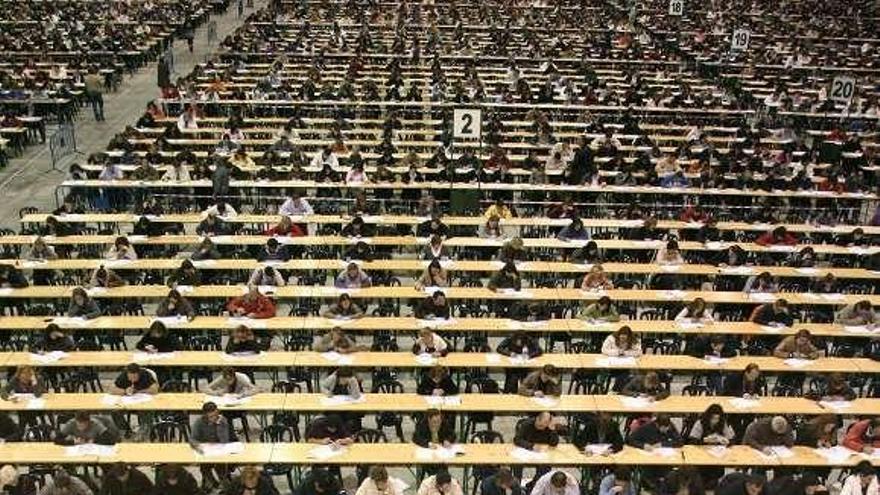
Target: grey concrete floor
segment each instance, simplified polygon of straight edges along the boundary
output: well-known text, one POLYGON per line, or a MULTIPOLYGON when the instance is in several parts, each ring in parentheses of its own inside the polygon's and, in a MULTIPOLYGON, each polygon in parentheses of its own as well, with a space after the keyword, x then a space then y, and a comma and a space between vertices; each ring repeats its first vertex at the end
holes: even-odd
MULTIPOLYGON (((132 75, 126 75, 117 91, 104 95, 105 122, 96 122, 89 108, 82 108, 75 123, 78 150, 86 155, 71 157, 61 163, 60 171, 53 171, 48 146, 38 144, 28 147, 21 156, 11 160, 8 167, 0 171, 0 196, 4 205, 0 210, 0 227, 19 230, 18 213, 22 207, 34 206, 43 211, 55 209, 55 189, 65 179, 67 167, 76 161, 84 161, 89 154, 104 150, 114 134, 121 131, 128 125, 133 125, 143 112, 147 103, 159 96, 159 89, 156 84, 157 64, 153 62, 141 68, 132 75)), ((172 80, 191 72, 196 63, 203 62, 217 49, 220 41, 243 23, 244 17, 238 18, 236 2, 233 1, 225 14, 213 17, 196 31, 193 54, 188 51, 185 41, 179 40, 174 43, 174 70, 172 80), (207 25, 212 21, 216 22, 216 38, 209 43, 207 25)), ((253 8, 245 8, 245 16, 264 6, 269 0, 255 0, 253 8)), ((50 125, 47 134, 51 135, 55 127, 50 125)))

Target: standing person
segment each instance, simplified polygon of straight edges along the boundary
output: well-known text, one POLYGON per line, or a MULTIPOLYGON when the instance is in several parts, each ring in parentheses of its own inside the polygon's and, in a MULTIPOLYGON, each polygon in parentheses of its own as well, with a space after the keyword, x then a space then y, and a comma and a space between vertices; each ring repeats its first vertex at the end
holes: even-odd
POLYGON ((184 28, 184 32, 183 36, 185 39, 190 53, 193 53, 194 47, 194 35, 195 37, 194 26, 188 21, 184 28))
POLYGON ((244 5, 244 0, 238 0, 237 4, 238 16, 240 19, 243 15, 244 5))
POLYGON ((103 95, 104 83, 103 79, 96 68, 91 68, 84 79, 86 96, 92 107, 94 115, 96 121, 104 121, 103 103, 103 95))

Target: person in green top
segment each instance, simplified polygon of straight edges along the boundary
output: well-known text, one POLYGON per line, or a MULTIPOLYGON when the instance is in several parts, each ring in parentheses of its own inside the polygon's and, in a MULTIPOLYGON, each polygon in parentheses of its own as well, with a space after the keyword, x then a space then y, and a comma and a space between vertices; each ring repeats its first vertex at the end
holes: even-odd
POLYGON ((620 320, 620 316, 614 306, 612 305, 611 300, 608 296, 602 296, 598 301, 589 305, 583 309, 580 315, 582 319, 609 322, 616 322, 620 320))

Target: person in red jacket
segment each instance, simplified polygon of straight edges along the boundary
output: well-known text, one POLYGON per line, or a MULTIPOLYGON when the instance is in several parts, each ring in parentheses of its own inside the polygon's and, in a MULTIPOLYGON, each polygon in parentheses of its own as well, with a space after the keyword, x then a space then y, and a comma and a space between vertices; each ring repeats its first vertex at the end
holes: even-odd
POLYGON ((287 236, 296 237, 305 235, 304 229, 298 225, 293 223, 290 218, 286 216, 282 216, 279 223, 265 231, 265 235, 274 236, 279 236, 283 237, 287 236))
POLYGON ((792 234, 787 232, 786 228, 783 226, 779 226, 772 231, 764 233, 764 234, 757 238, 756 243, 763 246, 780 245, 785 245, 792 246, 797 244, 798 242, 797 238, 792 234))
POLYGON ((871 419, 863 419, 852 424, 847 430, 843 441, 843 445, 848 448, 857 452, 863 452, 869 454, 876 450, 880 449, 880 417, 875 417, 871 419))
POLYGON ((258 287, 254 285, 250 285, 246 294, 232 299, 228 302, 226 308, 234 316, 240 316, 258 319, 262 319, 274 317, 276 313, 276 307, 272 299, 260 293, 258 287))

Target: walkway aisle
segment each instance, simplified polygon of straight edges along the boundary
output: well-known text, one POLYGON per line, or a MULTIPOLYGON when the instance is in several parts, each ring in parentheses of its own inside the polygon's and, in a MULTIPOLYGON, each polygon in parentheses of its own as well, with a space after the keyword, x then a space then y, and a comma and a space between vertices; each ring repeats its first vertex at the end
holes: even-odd
MULTIPOLYGON (((153 62, 143 67, 134 74, 124 78, 118 91, 104 96, 106 121, 98 123, 94 121, 90 107, 84 107, 75 123, 78 149, 86 155, 76 158, 81 161, 89 154, 104 150, 114 133, 122 131, 127 125, 133 125, 143 112, 147 102, 158 97, 157 76, 157 64, 153 62)), ((47 146, 34 145, 28 148, 22 156, 11 161, 9 166, 0 173, 0 195, 3 205, 0 209, 0 227, 18 230, 18 211, 25 206, 34 206, 43 211, 55 209, 54 190, 66 178, 66 167, 61 171, 51 171, 51 157, 47 146)), ((196 31, 193 54, 189 53, 185 40, 177 40, 174 45, 174 71, 171 80, 190 73, 197 62, 205 61, 217 48, 222 40, 244 22, 237 16, 237 0, 233 0, 224 15, 212 17, 196 31), (208 24, 212 21, 216 22, 216 39, 210 44, 207 38, 208 24)), ((245 8, 244 17, 267 4, 269 0, 255 0, 253 8, 245 8)))

